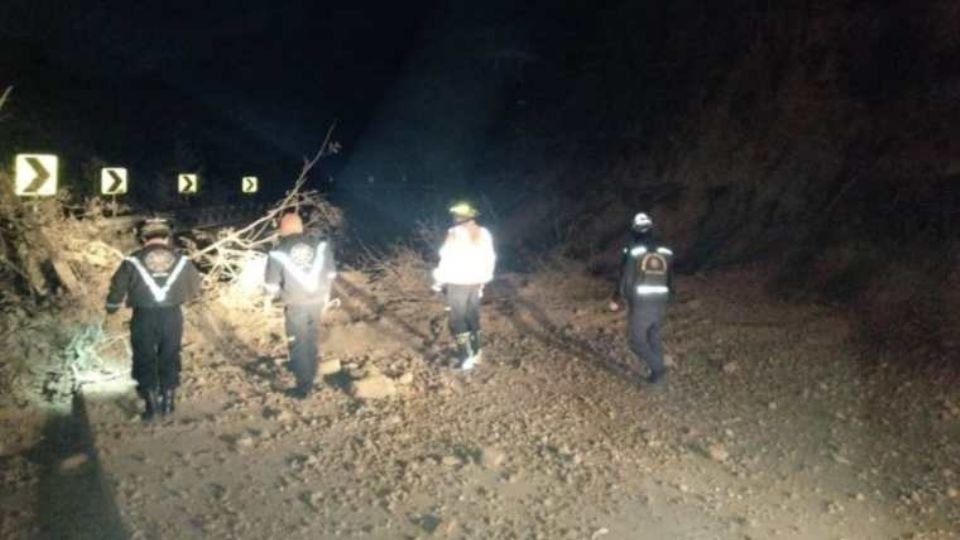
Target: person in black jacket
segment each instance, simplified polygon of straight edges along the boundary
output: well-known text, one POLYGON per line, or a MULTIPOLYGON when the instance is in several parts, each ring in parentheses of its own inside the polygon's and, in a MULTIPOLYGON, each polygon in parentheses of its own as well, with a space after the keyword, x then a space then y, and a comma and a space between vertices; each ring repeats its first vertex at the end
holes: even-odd
MULTIPOLYGON (((630 348, 637 357, 645 360, 651 372, 648 381, 653 384, 663 383, 667 370, 664 363, 660 330, 667 303, 673 291, 673 252, 656 241, 653 234, 653 223, 646 213, 638 213, 634 218, 631 229, 631 242, 623 249, 619 286, 619 296, 627 301, 629 313, 628 320, 630 348)), ((611 308, 615 310, 619 307, 613 301, 611 308)))
POLYGON ((112 277, 106 304, 107 314, 115 314, 123 305, 124 299, 133 312, 130 328, 133 353, 132 375, 136 382, 138 394, 145 400, 144 420, 151 420, 158 411, 163 416, 175 410, 175 391, 178 385, 181 365, 180 352, 183 328, 182 304, 198 295, 200 288, 200 275, 191 260, 171 248, 171 231, 168 223, 161 219, 149 219, 141 225, 139 234, 143 247, 126 257, 112 277))
POLYGON ((265 277, 265 287, 268 293, 274 295, 279 293, 285 305, 285 329, 287 334, 291 368, 295 375, 296 385, 287 392, 291 396, 300 399, 306 398, 313 389, 317 369, 318 341, 318 327, 330 294, 333 281, 336 275, 334 255, 331 242, 304 234, 302 219, 295 213, 288 213, 281 217, 279 230, 280 240, 274 250, 269 253, 265 277))

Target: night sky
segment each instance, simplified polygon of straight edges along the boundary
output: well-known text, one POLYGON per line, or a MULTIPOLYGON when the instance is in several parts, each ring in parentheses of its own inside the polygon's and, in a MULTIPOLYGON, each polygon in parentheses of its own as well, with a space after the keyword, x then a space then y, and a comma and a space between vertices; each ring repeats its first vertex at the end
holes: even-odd
POLYGON ((584 15, 580 10, 561 12, 531 3, 519 9, 510 1, 454 4, 445 2, 345 3, 236 1, 131 3, 127 2, 58 2, 17 0, 5 3, 0 18, 2 82, 16 86, 13 119, 15 150, 44 149, 65 156, 67 176, 82 176, 82 164, 93 158, 133 168, 132 198, 157 203, 136 178, 167 179, 177 171, 199 170, 220 200, 232 201, 235 176, 257 174, 264 178, 264 197, 276 196, 298 172, 301 157, 314 154, 333 121, 343 153, 325 160, 310 180, 340 203, 383 215, 391 226, 435 210, 424 206, 478 193, 477 165, 506 113, 526 104, 523 93, 526 73, 544 59, 543 50, 564 50, 553 39, 567 40, 584 15))
MULTIPOLYGON (((848 172, 870 169, 871 183, 842 198, 843 211, 863 214, 859 220, 841 219, 842 224, 861 223, 865 235, 886 224, 884 202, 894 197, 910 217, 927 214, 950 191, 939 156, 954 152, 957 66, 955 10, 948 2, 762 2, 755 0, 643 2, 509 2, 266 2, 253 0, 193 2, 68 2, 9 0, 0 7, 0 84, 17 87, 0 123, 3 156, 26 150, 61 154, 66 185, 83 196, 94 191, 90 173, 103 164, 127 165, 132 171, 130 203, 159 211, 184 202, 172 191, 176 172, 199 172, 206 188, 191 204, 231 204, 243 199, 237 188, 241 175, 259 175, 263 202, 280 196, 335 122, 342 153, 323 160, 311 176, 311 185, 329 192, 353 225, 406 234, 419 218, 441 217, 448 202, 466 196, 484 207, 486 217, 515 215, 546 199, 566 197, 544 215, 597 213, 578 204, 601 192, 643 208, 689 189, 750 199, 751 184, 809 186, 787 215, 810 211, 846 186, 848 172), (926 192, 903 196, 902 186, 931 186, 926 192), (915 173, 906 163, 929 181, 907 182, 915 173), (709 147, 717 154, 695 161, 709 147), (757 173, 738 170, 749 163, 757 173)), ((919 220, 896 234, 945 225, 954 210, 946 207, 934 213, 938 223, 919 220)), ((746 223, 762 214, 747 209, 746 223)), ((791 221, 780 236, 794 234, 791 221)))

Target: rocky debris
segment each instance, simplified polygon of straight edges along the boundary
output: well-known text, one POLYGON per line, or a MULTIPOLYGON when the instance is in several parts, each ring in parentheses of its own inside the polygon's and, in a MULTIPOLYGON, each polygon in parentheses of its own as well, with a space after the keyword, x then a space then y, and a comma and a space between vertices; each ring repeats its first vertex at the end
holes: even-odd
POLYGON ((480 452, 480 464, 487 469, 497 469, 501 467, 507 459, 507 454, 500 449, 495 447, 485 447, 480 452))
POLYGON ((359 399, 366 400, 376 400, 389 398, 397 394, 397 389, 393 380, 381 374, 372 374, 359 379, 355 379, 351 381, 350 391, 353 396, 359 399))
POLYGON ((233 441, 234 448, 238 450, 252 448, 256 442, 254 438, 248 434, 240 436, 233 441))
POLYGON ((454 455, 448 455, 442 457, 440 461, 441 465, 450 468, 460 467, 463 463, 462 459, 458 456, 454 455))
MULTIPOLYGON (((888 436, 904 417, 936 419, 935 406, 915 416, 867 418, 860 372, 834 373, 812 360, 801 373, 768 361, 772 351, 802 361, 823 353, 801 338, 751 332, 721 333, 709 327, 683 334, 683 320, 672 319, 665 332, 670 343, 683 343, 683 358, 669 391, 654 397, 643 388, 596 366, 599 358, 566 350, 538 332, 521 330, 508 315, 492 313, 488 346, 503 362, 478 377, 463 377, 426 361, 414 346, 374 350, 362 343, 349 345, 358 352, 333 351, 346 373, 347 393, 331 385, 315 398, 296 403, 275 389, 289 383, 289 374, 264 361, 261 376, 236 368, 227 379, 216 347, 197 347, 190 379, 205 395, 184 401, 182 417, 197 421, 167 423, 147 429, 139 422, 124 423, 114 403, 90 409, 98 443, 114 451, 98 454, 112 477, 120 480, 116 502, 135 535, 171 537, 304 538, 630 538, 630 532, 649 526, 650 538, 900 538, 909 524, 919 538, 934 538, 924 520, 956 517, 956 461, 949 432, 936 442, 944 449, 937 461, 927 447, 918 453, 914 438, 888 436), (723 359, 735 357, 747 368, 737 371, 737 385, 722 375, 723 359), (888 488, 906 485, 908 505, 886 500, 888 488), (395 393, 406 398, 369 405, 350 398, 382 399, 395 393), (864 444, 888 449, 864 460, 864 444), (834 374, 830 392, 814 383, 834 374), (802 397, 807 388, 818 402, 802 397), (709 355, 723 342, 721 354, 709 355)), ((591 347, 612 357, 628 356, 617 319, 585 310, 569 340, 589 334, 591 347)), ((550 293, 549 317, 569 306, 550 293)), ((374 315, 361 312, 370 332, 379 332, 374 315)), ((412 315, 406 321, 416 329, 431 324, 412 315)), ((253 336, 238 331, 238 339, 253 343, 253 336)), ((394 316, 392 305, 375 317, 394 316)), ((841 346, 827 338, 831 351, 841 346)), ((499 302, 493 290, 487 301, 499 302)))
POLYGON ((708 446, 707 451, 709 457, 713 460, 719 462, 726 462, 730 457, 729 453, 723 444, 716 443, 708 446))
POLYGON ((323 361, 318 364, 318 373, 321 375, 332 375, 340 372, 342 369, 341 361, 338 359, 333 359, 329 360, 323 361))
POLYGON ((289 423, 295 421, 296 417, 290 410, 267 406, 262 410, 262 417, 266 419, 270 419, 283 424, 289 423))

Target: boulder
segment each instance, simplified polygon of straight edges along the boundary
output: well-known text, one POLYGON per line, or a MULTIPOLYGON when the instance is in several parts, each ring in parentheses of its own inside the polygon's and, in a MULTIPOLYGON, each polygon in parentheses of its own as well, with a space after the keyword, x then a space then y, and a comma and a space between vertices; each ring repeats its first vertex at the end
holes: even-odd
POLYGON ((396 394, 397 390, 393 381, 388 377, 381 375, 373 375, 352 381, 351 388, 351 392, 353 396, 359 399, 368 399, 372 400, 379 399, 386 399, 396 394))

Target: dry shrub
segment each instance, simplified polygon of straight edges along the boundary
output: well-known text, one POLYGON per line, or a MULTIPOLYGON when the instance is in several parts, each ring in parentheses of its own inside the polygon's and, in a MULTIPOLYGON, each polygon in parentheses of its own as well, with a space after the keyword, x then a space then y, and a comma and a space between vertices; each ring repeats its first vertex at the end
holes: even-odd
POLYGON ((41 399, 55 400, 67 397, 82 381, 82 377, 103 379, 104 373, 125 374, 127 358, 125 331, 104 329, 102 322, 102 306, 110 278, 128 245, 111 245, 109 231, 95 201, 76 207, 69 205, 69 194, 64 193, 54 198, 21 203, 7 194, 0 198, 0 236, 3 246, 0 280, 0 345, 4 352, 0 357, 0 394, 3 402, 21 404, 41 399), (29 274, 36 271, 40 262, 54 256, 74 275, 74 290, 65 291, 49 271, 43 273, 47 279, 47 291, 34 290, 29 274))
POLYGON ((423 296, 432 284, 431 270, 432 266, 421 253, 413 245, 400 243, 392 246, 385 252, 376 252, 368 250, 366 255, 361 260, 361 267, 370 274, 373 289, 389 298, 406 298, 423 296))

